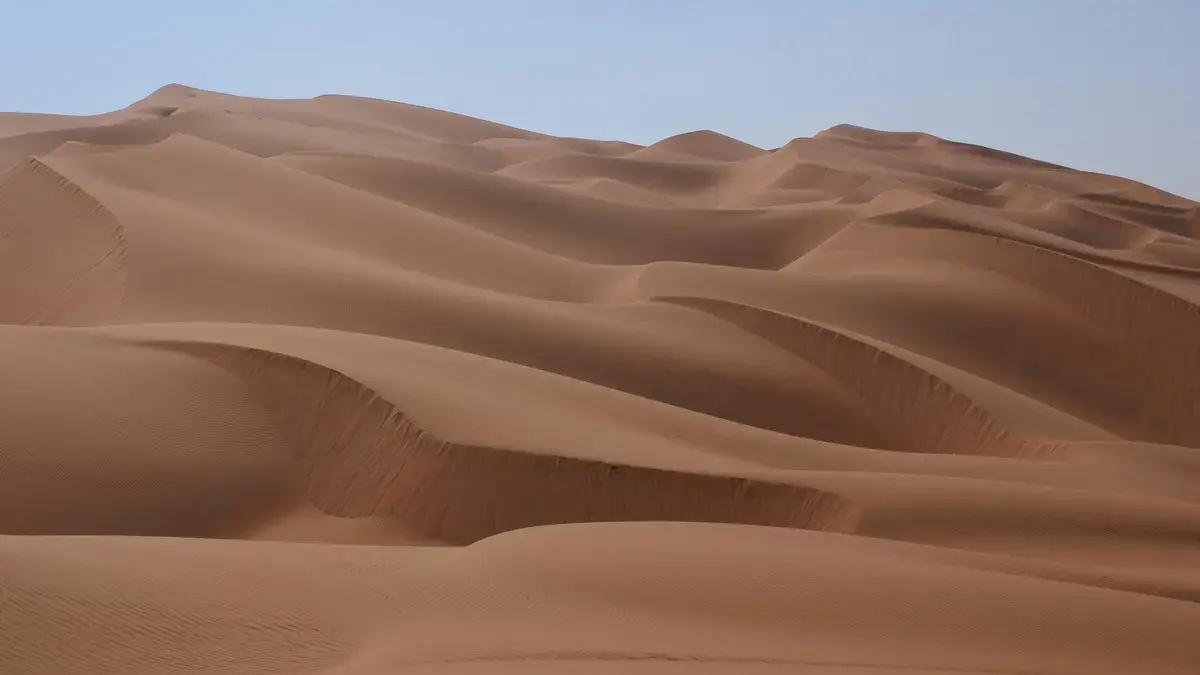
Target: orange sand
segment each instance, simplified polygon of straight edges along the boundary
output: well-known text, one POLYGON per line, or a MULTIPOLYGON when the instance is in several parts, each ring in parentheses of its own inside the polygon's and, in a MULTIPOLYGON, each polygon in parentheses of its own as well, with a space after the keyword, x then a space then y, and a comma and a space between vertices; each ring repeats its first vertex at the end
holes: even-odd
POLYGON ((1200 674, 1200 206, 1148 186, 922 135, 839 126, 769 152, 712 132, 691 132, 648 146, 552 137, 435 110, 339 95, 289 101, 242 98, 171 85, 122 111, 94 117, 0 115, 0 596, 0 672, 7 675, 685 673, 1138 675, 1200 674))

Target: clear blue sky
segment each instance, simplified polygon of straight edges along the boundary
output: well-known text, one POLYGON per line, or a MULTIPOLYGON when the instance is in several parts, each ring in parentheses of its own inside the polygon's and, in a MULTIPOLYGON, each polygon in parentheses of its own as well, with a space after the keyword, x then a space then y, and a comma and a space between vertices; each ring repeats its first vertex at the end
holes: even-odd
POLYGON ((346 0, 342 2, 289 0, 0 0, 0 110, 91 114, 121 108, 170 81, 235 94, 268 97, 305 97, 326 93, 356 94, 436 107, 548 133, 648 143, 683 131, 710 128, 768 148, 842 122, 890 130, 919 130, 1082 168, 1128 176, 1192 198, 1200 198, 1200 0, 346 0))

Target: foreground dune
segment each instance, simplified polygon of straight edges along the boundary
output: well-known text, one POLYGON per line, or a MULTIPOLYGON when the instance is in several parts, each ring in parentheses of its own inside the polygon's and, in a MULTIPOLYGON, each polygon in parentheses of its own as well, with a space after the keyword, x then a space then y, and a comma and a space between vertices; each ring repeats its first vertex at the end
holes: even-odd
POLYGON ((649 672, 1197 674, 1200 660, 1200 205, 1147 186, 929 136, 840 126, 768 151, 707 131, 682 134, 651 145, 558 138, 415 106, 338 96, 286 101, 242 98, 171 85, 126 109, 95 117, 0 115, 0 562, 0 672, 15 674, 649 672))

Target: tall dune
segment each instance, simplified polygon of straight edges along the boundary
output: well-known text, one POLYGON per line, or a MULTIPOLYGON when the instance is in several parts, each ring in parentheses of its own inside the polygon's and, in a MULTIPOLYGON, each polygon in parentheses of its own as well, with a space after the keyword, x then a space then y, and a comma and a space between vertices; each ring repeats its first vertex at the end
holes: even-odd
POLYGON ((169 85, 122 110, 90 117, 0 113, 0 672, 21 675, 503 673, 1200 674, 1200 204, 1120 177, 1097 175, 931 135, 839 126, 768 151, 712 131, 685 132, 650 145, 552 136, 418 106, 345 96, 269 101, 169 85))

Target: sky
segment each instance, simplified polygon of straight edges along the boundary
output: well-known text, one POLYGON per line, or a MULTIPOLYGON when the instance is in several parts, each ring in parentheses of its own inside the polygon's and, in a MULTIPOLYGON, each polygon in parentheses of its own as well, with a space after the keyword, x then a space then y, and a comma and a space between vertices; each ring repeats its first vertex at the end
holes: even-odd
POLYGON ((1087 170, 1124 176, 1200 200, 1200 0, 581 0, 209 0, 198 2, 135 0, 0 0, 0 111, 94 114, 122 108, 168 83, 255 97, 298 98, 338 92, 434 107, 550 134, 648 143, 689 130, 712 129, 768 149, 841 123, 898 131, 921 131, 1087 170))

